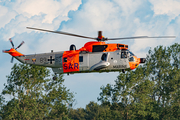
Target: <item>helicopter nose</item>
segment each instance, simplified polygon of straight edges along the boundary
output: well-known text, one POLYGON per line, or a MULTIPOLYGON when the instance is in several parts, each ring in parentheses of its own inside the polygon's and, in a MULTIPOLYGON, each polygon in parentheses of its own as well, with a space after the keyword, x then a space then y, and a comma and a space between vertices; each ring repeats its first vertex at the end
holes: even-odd
POLYGON ((144 58, 140 58, 140 63, 145 63, 146 61, 146 59, 144 58))

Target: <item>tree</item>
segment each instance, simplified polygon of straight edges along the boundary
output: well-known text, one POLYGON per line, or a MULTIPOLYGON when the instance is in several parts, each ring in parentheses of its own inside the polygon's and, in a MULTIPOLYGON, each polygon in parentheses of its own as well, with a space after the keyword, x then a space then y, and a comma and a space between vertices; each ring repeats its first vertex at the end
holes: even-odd
POLYGON ((57 118, 62 118, 66 116, 67 114, 68 104, 72 104, 73 100, 73 94, 71 93, 62 84, 64 80, 62 75, 58 76, 57 80, 53 80, 48 77, 50 77, 50 73, 48 69, 44 67, 36 66, 32 66, 21 64, 18 65, 16 64, 13 65, 11 73, 7 77, 7 84, 4 89, 2 93, 4 95, 8 95, 11 97, 9 101, 6 101, 6 104, 3 105, 1 110, 2 112, 2 119, 36 119, 57 118))
POLYGON ((70 109, 68 114, 69 118, 76 120, 86 120, 85 117, 86 114, 84 109, 83 108, 71 109, 73 108, 70 109))
POLYGON ((146 60, 147 61, 144 65, 140 66, 135 70, 124 74, 120 73, 115 81, 115 85, 108 84, 104 87, 105 86, 101 87, 101 91, 100 95, 97 99, 104 105, 108 105, 112 106, 114 104, 121 105, 124 110, 120 112, 125 119, 166 119, 170 118, 178 119, 180 116, 180 99, 179 95, 180 91, 180 57, 180 44, 174 44, 169 47, 157 46, 153 51, 149 50, 146 60))
POLYGON ((67 90, 65 86, 61 83, 64 81, 63 76, 61 73, 55 81, 53 81, 49 82, 47 86, 46 87, 46 91, 48 91, 48 93, 47 93, 45 98, 48 104, 48 107, 51 109, 47 118, 48 119, 55 119, 59 118, 68 119, 68 114, 67 116, 69 109, 73 106, 74 100, 75 99, 71 99, 75 96, 71 93, 70 94, 70 90, 67 90))

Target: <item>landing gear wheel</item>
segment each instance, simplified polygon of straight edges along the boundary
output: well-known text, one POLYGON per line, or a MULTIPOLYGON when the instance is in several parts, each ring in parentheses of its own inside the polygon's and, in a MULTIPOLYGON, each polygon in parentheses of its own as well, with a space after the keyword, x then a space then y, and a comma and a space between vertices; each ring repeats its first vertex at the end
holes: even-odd
POLYGON ((53 80, 56 80, 58 78, 55 76, 54 75, 53 80))
POLYGON ((122 72, 125 73, 125 69, 122 69, 122 72))
POLYGON ((53 80, 56 80, 57 78, 57 73, 55 73, 55 77, 54 75, 53 80))

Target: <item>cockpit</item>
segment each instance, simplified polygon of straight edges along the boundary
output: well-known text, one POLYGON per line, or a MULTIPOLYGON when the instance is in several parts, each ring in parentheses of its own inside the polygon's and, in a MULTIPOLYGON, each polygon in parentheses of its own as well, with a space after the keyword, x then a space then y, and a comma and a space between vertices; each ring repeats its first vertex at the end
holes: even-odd
POLYGON ((128 50, 129 52, 129 62, 134 62, 135 60, 133 56, 135 56, 132 52, 128 50))
POLYGON ((126 50, 122 50, 121 53, 121 58, 127 58, 128 57, 128 53, 130 53, 126 50))
POLYGON ((145 63, 146 59, 144 58, 138 58, 134 55, 136 54, 134 54, 130 51, 127 49, 128 50, 123 49, 122 51, 121 49, 121 59, 125 58, 128 59, 129 59, 130 70, 131 69, 132 70, 136 68, 137 68, 137 66, 141 63, 145 63))
POLYGON ((121 58, 129 58, 129 62, 134 62, 135 60, 133 56, 135 56, 131 51, 127 50, 122 50, 121 53, 121 58))

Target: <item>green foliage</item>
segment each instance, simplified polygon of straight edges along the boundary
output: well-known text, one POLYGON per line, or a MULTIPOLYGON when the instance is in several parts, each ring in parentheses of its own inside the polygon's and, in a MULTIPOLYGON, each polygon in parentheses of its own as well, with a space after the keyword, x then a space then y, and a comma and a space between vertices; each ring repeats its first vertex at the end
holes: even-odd
POLYGON ((68 105, 73 103, 73 94, 69 92, 64 85, 61 84, 64 82, 63 76, 59 75, 56 80, 53 80, 48 77, 50 77, 50 73, 48 69, 44 67, 36 66, 31 66, 23 64, 14 64, 14 65, 11 72, 9 76, 7 76, 7 84, 4 89, 2 93, 5 97, 6 96, 10 97, 10 100, 5 102, 4 104, 1 108, 2 113, 1 115, 2 119, 47 119, 60 118, 58 119, 66 118, 67 116, 68 105))
POLYGON ((170 120, 178 120, 180 117, 180 51, 180 44, 175 44, 168 47, 158 46, 153 50, 149 50, 148 54, 146 58, 146 63, 140 66, 133 71, 127 72, 125 74, 121 73, 118 75, 114 85, 108 84, 106 86, 100 87, 101 91, 97 100, 102 104, 98 104, 94 102, 90 102, 85 108, 72 109, 71 107, 74 101, 73 99, 73 95, 62 83, 64 82, 63 75, 58 76, 57 80, 50 79, 49 71, 45 68, 36 66, 31 66, 20 64, 19 65, 15 64, 12 69, 12 71, 8 77, 7 75, 7 84, 4 89, 0 98, 0 113, 1 119, 44 119, 67 120, 73 119, 78 120, 122 120, 130 120, 128 119, 137 120, 161 120, 165 119, 170 120), (4 96, 10 97, 10 101, 5 101, 4 96))
POLYGON ((111 119, 115 120, 118 120, 122 118, 120 114, 119 115, 119 111, 115 110, 110 110, 112 109, 108 106, 106 106, 98 105, 98 104, 94 102, 90 102, 88 105, 87 104, 85 109, 81 108, 75 109, 71 109, 69 112, 69 118, 76 120, 113 120, 111 119))
POLYGON ((76 120, 87 120, 85 118, 86 114, 84 109, 82 108, 72 109, 72 107, 69 111, 69 115, 68 113, 69 118, 76 120))
POLYGON ((125 119, 178 119, 180 116, 180 73, 180 44, 174 44, 173 46, 167 47, 160 46, 156 47, 153 51, 150 49, 146 58, 146 62, 143 66, 139 66, 136 70, 123 74, 121 72, 115 81, 115 85, 108 84, 105 86, 101 87, 101 91, 100 95, 97 100, 103 104, 101 105, 106 105, 113 106, 113 104, 117 104, 119 108, 120 103, 122 104, 121 107, 125 109, 119 111, 125 119))

